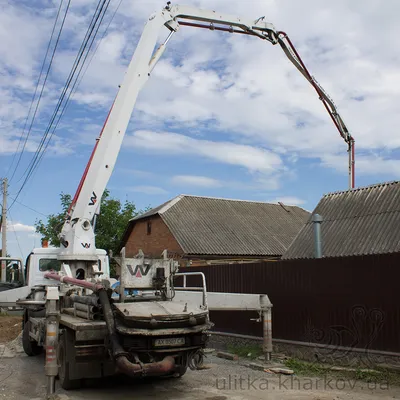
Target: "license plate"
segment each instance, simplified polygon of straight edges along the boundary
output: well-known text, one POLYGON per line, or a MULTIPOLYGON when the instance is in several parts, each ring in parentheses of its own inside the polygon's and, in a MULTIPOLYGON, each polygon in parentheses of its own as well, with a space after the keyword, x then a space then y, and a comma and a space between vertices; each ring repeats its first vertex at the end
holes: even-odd
POLYGON ((179 338, 168 338, 156 339, 154 344, 156 348, 157 347, 172 346, 177 346, 184 345, 185 343, 185 338, 181 337, 177 337, 179 338))

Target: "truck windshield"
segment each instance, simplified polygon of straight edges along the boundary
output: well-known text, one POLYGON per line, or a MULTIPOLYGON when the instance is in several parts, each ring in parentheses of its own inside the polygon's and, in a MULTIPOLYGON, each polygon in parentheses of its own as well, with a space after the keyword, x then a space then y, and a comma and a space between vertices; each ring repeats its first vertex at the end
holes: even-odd
POLYGON ((40 271, 48 271, 50 270, 59 271, 61 267, 61 261, 56 259, 47 259, 43 258, 39 260, 39 267, 40 271))

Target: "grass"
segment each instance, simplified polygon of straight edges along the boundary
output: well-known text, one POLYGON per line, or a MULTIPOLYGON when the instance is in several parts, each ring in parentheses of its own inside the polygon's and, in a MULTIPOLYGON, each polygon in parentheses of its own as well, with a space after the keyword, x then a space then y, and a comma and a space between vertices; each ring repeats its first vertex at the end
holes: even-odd
POLYGON ((385 370, 376 370, 357 368, 353 370, 339 370, 341 371, 332 370, 332 366, 324 364, 307 362, 292 358, 285 361, 285 366, 291 369, 299 376, 319 377, 328 375, 334 377, 351 379, 368 383, 381 384, 400 386, 400 374, 399 374, 385 370))
MULTIPOLYGON (((376 384, 382 384, 390 386, 400 386, 400 374, 395 372, 390 371, 383 369, 372 370, 372 369, 352 368, 340 370, 339 371, 332 369, 332 365, 315 362, 308 362, 293 358, 291 358, 284 361, 285 366, 293 370, 297 376, 315 377, 330 376, 334 378, 344 378, 376 384)), ((254 344, 249 344, 247 345, 228 345, 227 350, 231 353, 235 354, 242 358, 255 359, 262 355, 263 355, 262 346, 254 344)))
POLYGON ((328 371, 329 367, 325 365, 317 363, 312 363, 306 362, 296 359, 289 359, 284 362, 285 366, 293 370, 296 374, 300 375, 315 376, 319 376, 324 374, 328 371))
POLYGON ((254 344, 250 344, 248 345, 228 345, 227 348, 228 352, 238 355, 240 357, 246 358, 255 359, 260 356, 263 355, 262 347, 258 345, 254 344))

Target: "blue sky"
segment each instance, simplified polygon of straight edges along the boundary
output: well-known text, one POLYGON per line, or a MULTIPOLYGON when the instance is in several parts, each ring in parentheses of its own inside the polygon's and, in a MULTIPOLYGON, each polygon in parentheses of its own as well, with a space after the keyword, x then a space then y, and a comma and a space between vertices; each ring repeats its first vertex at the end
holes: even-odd
MULTIPOLYGON (((157 205, 181 193, 261 201, 282 201, 312 210, 324 193, 348 189, 346 147, 312 88, 286 58, 280 47, 253 38, 183 27, 174 37, 138 99, 114 172, 108 186, 113 197, 134 201, 139 209, 157 205)), ((311 0, 296 2, 292 0, 195 0, 184 3, 254 19, 265 15, 265 20, 288 33, 309 69, 334 100, 356 141, 356 184, 360 186, 397 179, 399 175, 400 78, 398 46, 394 40, 400 32, 397 20, 400 10, 400 3, 395 0, 365 0, 326 2, 311 0)), ((8 248, 11 255, 25 257, 31 248, 41 242, 32 228, 36 220, 47 214, 59 212, 59 192, 74 193, 92 149, 148 16, 165 5, 163 1, 135 1, 123 0, 61 122, 38 169, 19 197, 10 211, 8 248)), ((52 0, 3 2, 0 22, 0 177, 10 176, 9 168, 17 148, 59 3, 52 0)), ((10 202, 21 184, 20 179, 32 157, 50 117, 96 6, 98 0, 71 0, 71 7, 32 131, 18 169, 10 185, 10 202)), ((99 35, 101 37, 119 1, 112 0, 99 35)))

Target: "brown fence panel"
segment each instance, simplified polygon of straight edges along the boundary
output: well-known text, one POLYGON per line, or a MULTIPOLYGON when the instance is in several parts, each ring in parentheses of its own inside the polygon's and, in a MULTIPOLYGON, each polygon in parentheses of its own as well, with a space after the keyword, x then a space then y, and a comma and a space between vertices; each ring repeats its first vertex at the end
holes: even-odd
MULTIPOLYGON (((179 272, 200 271, 206 274, 208 291, 221 292, 267 294, 273 304, 273 338, 282 339, 400 352, 400 254, 389 255, 268 262, 249 264, 216 265, 204 267, 189 268, 181 268, 179 272)), ((257 317, 256 313, 240 312, 212 312, 211 317, 217 331, 221 331, 261 336, 262 332, 261 324, 248 320, 257 317)), ((190 285, 201 283, 193 277, 190 285)))

